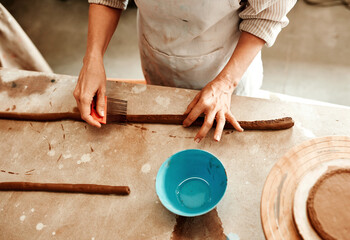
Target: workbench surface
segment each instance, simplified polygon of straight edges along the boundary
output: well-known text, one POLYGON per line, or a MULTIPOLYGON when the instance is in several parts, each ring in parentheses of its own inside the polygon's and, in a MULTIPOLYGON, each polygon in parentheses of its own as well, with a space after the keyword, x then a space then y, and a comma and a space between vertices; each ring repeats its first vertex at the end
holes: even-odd
MULTIPOLYGON (((260 199, 265 180, 271 168, 290 148, 309 139, 323 136, 336 135, 350 136, 350 109, 288 102, 283 101, 276 97, 272 99, 262 99, 233 96, 231 109, 237 120, 250 120, 269 119, 291 116, 295 121, 295 125, 292 129, 277 131, 246 131, 242 133, 225 129, 221 142, 213 141, 213 130, 198 145, 193 139, 199 129, 198 127, 185 128, 174 125, 144 124, 108 124, 99 129, 90 126, 83 122, 68 121, 54 122, 36 122, 0 120, 0 181, 58 182, 63 183, 85 183, 130 186, 131 192, 130 196, 122 196, 54 193, 40 192, 0 192, 0 239, 48 239, 52 238, 65 239, 170 239, 176 222, 176 216, 165 209, 161 204, 155 192, 155 180, 158 168, 170 156, 178 151, 191 148, 209 151, 218 157, 226 168, 228 183, 226 194, 216 208, 226 234, 235 233, 242 239, 264 239, 260 217, 260 199)), ((77 77, 4 69, 0 69, 0 111, 27 112, 61 112, 74 111, 76 104, 72 94, 76 84, 77 77)), ((155 86, 138 85, 115 82, 107 82, 107 97, 128 100, 128 114, 182 114, 197 91, 155 86)))

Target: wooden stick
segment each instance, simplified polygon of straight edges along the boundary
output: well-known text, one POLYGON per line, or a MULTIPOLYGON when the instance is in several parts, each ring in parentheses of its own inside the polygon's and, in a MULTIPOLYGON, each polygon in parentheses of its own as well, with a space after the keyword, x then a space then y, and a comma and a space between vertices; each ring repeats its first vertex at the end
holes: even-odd
POLYGON ((21 182, 0 182, 0 191, 37 191, 54 192, 77 193, 100 194, 128 195, 130 194, 130 188, 127 186, 112 186, 106 185, 84 184, 75 184, 53 183, 43 183, 21 182))

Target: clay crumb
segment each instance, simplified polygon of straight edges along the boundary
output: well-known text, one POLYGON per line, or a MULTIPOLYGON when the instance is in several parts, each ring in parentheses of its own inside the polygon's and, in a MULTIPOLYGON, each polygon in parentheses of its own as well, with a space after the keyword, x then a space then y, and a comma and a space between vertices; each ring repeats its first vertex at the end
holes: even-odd
POLYGON ((60 154, 59 159, 58 157, 57 162, 59 162, 62 156, 62 154, 60 154))
POLYGON ((36 226, 36 230, 40 231, 41 230, 46 226, 42 223, 38 223, 36 226))
POLYGON ((24 173, 29 173, 35 171, 35 169, 32 169, 27 171, 24 173))

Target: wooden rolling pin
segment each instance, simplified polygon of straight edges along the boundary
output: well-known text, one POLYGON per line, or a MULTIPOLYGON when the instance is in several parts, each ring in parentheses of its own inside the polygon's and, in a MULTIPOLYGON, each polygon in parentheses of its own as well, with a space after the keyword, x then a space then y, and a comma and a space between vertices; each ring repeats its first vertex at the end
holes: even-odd
POLYGON ((127 186, 112 186, 106 185, 84 184, 77 184, 55 183, 43 183, 21 182, 0 182, 0 191, 38 191, 53 192, 76 193, 99 194, 108 195, 106 194, 121 195, 130 195, 130 188, 127 186))

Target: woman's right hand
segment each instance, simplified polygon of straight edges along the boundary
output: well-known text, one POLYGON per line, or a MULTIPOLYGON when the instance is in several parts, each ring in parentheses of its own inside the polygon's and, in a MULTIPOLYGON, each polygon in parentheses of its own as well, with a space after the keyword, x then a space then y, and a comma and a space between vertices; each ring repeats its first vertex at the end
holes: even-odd
POLYGON ((84 56, 83 66, 80 72, 77 84, 73 94, 76 100, 79 109, 81 114, 81 118, 91 125, 97 127, 101 127, 101 124, 91 116, 91 105, 94 97, 96 94, 96 108, 97 112, 100 116, 104 116, 106 113, 104 112, 105 106, 106 77, 105 71, 103 63, 103 56, 98 56, 90 57, 84 56))
POLYGON ((77 105, 81 114, 81 118, 92 126, 101 127, 101 124, 91 116, 91 105, 96 95, 96 109, 98 114, 102 117, 108 113, 104 113, 106 84, 106 76, 103 61, 103 57, 111 38, 117 26, 122 10, 98 4, 91 3, 89 7, 89 13, 88 36, 86 53, 83 62, 83 66, 81 70, 77 84, 73 94, 77 102, 77 105))

